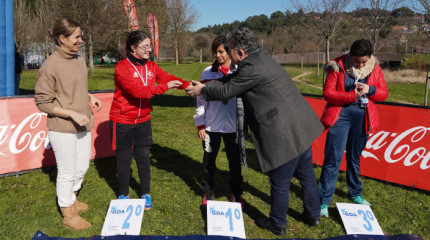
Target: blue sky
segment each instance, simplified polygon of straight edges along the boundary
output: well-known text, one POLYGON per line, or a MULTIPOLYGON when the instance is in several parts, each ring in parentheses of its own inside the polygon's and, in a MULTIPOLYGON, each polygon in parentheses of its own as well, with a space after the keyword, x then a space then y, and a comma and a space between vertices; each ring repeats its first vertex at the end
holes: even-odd
MULTIPOLYGON (((200 17, 191 30, 195 31, 203 27, 216 24, 221 25, 224 23, 233 23, 235 20, 244 21, 247 17, 264 14, 269 17, 273 12, 280 11, 285 12, 290 5, 290 1, 286 0, 189 0, 191 6, 195 8, 200 13, 200 17)), ((411 8, 412 4, 410 0, 409 0, 402 4, 411 8)), ((351 4, 350 4, 347 11, 351 11, 355 7, 351 4)), ((289 9, 293 12, 297 11, 294 9, 289 9)))
POLYGON ((203 27, 207 27, 209 25, 221 24, 226 23, 231 23, 236 20, 243 21, 248 17, 251 16, 264 14, 269 17, 273 12, 280 11, 285 12, 288 1, 284 0, 214 0, 216 1, 208 0, 190 0, 190 4, 200 13, 200 17, 197 21, 192 30, 197 30, 203 27))

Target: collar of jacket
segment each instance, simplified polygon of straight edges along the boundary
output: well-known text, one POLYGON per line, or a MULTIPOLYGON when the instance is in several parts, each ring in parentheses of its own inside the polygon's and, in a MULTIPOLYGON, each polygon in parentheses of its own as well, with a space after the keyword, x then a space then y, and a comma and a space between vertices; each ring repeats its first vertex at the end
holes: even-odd
POLYGON ((142 66, 146 64, 147 60, 148 59, 140 59, 136 57, 128 51, 127 52, 127 57, 128 57, 130 61, 136 65, 142 65, 142 66))
MULTIPOLYGON (((360 75, 361 70, 352 68, 352 62, 350 54, 348 53, 346 56, 344 66, 346 69, 347 74, 353 78, 356 76, 360 75), (355 69, 355 73, 354 75, 354 71, 355 69)), ((376 65, 376 59, 372 54, 371 56, 367 62, 366 63, 364 67, 363 73, 361 74, 360 79, 364 79, 365 78, 372 72, 376 65)))
MULTIPOLYGON (((331 69, 335 71, 335 72, 339 72, 341 69, 344 73, 346 71, 350 76, 354 78, 354 73, 353 73, 351 57, 349 53, 341 56, 333 60, 332 60, 323 66, 325 72, 326 71, 327 72, 331 70, 331 69)), ((372 54, 370 58, 364 67, 365 68, 360 78, 361 79, 365 78, 372 72, 375 67, 379 62, 377 58, 373 55, 372 54)), ((360 70, 356 70, 356 76, 360 75, 360 70)))
MULTIPOLYGON (((218 70, 219 65, 217 61, 215 59, 215 61, 211 66, 211 72, 218 72, 219 68, 218 70)), ((237 66, 235 64, 231 64, 231 59, 230 61, 230 72, 232 72, 236 70, 237 66)))
POLYGON ((56 50, 54 54, 60 57, 60 58, 69 59, 77 58, 80 56, 76 53, 72 52, 68 52, 66 51, 61 47, 57 45, 55 45, 56 50))
POLYGON ((247 62, 252 60, 252 59, 257 57, 261 55, 262 53, 266 51, 267 52, 264 47, 260 46, 255 50, 251 53, 245 58, 237 64, 237 68, 239 68, 246 64, 247 62))

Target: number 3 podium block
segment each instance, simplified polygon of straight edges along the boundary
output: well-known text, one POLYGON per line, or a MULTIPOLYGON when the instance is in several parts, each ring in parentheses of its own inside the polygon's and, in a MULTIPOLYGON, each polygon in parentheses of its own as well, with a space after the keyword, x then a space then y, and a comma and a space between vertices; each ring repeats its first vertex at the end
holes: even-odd
POLYGON ((336 203, 337 207, 345 228, 348 235, 351 234, 356 234, 379 235, 384 235, 384 234, 374 214, 370 207, 371 206, 361 204, 341 203, 336 203))

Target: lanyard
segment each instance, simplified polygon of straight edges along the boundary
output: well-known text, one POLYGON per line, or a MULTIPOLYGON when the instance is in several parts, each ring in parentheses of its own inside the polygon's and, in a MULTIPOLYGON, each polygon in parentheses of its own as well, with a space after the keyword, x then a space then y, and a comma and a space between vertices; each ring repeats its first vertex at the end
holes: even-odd
POLYGON ((146 85, 147 87, 147 79, 148 77, 147 66, 145 63, 145 67, 146 73, 145 80, 143 77, 141 73, 139 73, 139 72, 135 65, 127 58, 127 59, 129 62, 135 69, 137 73, 141 79, 145 87, 146 85))
POLYGON ((358 83, 357 82, 360 78, 363 72, 365 67, 363 66, 362 70, 361 70, 359 75, 356 77, 355 73, 355 69, 353 65, 352 66, 353 72, 355 80, 354 84, 358 83))

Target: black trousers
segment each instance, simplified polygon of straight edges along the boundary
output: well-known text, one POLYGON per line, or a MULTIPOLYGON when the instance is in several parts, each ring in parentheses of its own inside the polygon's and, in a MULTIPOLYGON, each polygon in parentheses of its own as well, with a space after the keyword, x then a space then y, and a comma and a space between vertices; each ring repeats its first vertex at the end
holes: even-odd
POLYGON ((110 122, 112 140, 116 147, 117 163, 117 171, 119 187, 119 195, 129 195, 129 186, 131 171, 131 165, 133 155, 137 164, 138 173, 140 182, 141 196, 150 192, 150 169, 149 148, 152 143, 152 139, 151 120, 137 124, 123 124, 112 122, 110 122))
POLYGON ((238 196, 243 194, 242 186, 243 180, 241 172, 241 168, 239 147, 238 143, 236 139, 236 133, 228 133, 212 132, 206 131, 206 138, 203 142, 204 155, 203 156, 203 168, 202 185, 202 189, 204 193, 211 191, 213 191, 214 183, 214 176, 216 168, 216 160, 219 150, 221 142, 221 138, 223 139, 226 150, 227 157, 229 164, 230 174, 229 185, 233 194, 238 196))

